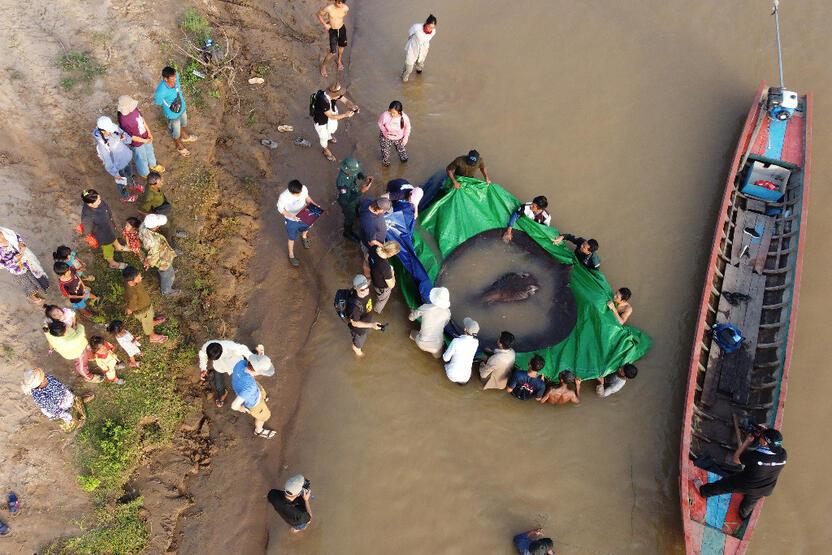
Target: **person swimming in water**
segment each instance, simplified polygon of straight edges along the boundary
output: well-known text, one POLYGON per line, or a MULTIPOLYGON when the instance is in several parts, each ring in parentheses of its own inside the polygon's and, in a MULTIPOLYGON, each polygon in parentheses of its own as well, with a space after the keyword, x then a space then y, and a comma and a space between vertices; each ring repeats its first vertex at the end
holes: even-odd
POLYGON ((574 375, 574 373, 568 370, 564 370, 558 374, 558 384, 549 387, 543 397, 538 400, 541 404, 550 403, 554 405, 563 405, 571 403, 580 404, 580 387, 582 380, 574 375))

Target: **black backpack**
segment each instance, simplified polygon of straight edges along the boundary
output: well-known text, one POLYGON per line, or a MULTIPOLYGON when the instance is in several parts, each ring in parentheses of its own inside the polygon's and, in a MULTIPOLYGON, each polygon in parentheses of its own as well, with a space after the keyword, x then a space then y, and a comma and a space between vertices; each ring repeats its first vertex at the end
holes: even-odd
POLYGON ((336 312, 340 318, 345 324, 349 325, 349 318, 347 314, 347 310, 352 290, 350 289, 338 289, 335 294, 334 301, 334 305, 336 312))
POLYGON ((322 90, 318 90, 318 91, 310 95, 309 106, 309 116, 315 118, 315 111, 317 102, 317 98, 325 92, 322 90))

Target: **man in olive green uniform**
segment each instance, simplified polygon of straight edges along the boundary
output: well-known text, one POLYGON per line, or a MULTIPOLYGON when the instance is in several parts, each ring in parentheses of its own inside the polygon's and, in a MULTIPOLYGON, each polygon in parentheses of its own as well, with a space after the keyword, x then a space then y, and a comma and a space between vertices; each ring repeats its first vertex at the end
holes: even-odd
POLYGON ((337 201, 344 215, 343 236, 357 242, 361 239, 352 230, 356 219, 363 194, 368 191, 373 181, 373 176, 364 177, 359 161, 352 156, 343 160, 340 166, 340 170, 336 179, 336 186, 338 194, 337 201))

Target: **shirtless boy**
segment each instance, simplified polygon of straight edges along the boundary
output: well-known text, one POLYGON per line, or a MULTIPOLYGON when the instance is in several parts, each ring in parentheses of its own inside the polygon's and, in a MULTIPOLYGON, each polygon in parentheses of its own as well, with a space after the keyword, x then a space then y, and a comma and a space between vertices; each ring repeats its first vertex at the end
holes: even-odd
POLYGON ((541 404, 550 403, 556 405, 563 405, 571 403, 580 404, 580 386, 582 380, 574 376, 571 371, 565 370, 558 375, 559 385, 550 387, 545 394, 539 401, 541 404), (574 384, 574 391, 570 386, 574 384))
POLYGON ((347 40, 346 27, 344 23, 345 18, 349 10, 345 0, 334 0, 334 2, 328 5, 316 13, 317 18, 328 32, 329 40, 329 51, 325 56, 320 67, 320 72, 323 77, 328 77, 326 66, 337 52, 337 71, 345 70, 342 60, 344 50, 347 45, 347 40))
POLYGON ((629 302, 632 294, 629 288, 621 287, 615 294, 613 299, 608 304, 608 306, 621 324, 624 325, 632 313, 632 307, 629 302))

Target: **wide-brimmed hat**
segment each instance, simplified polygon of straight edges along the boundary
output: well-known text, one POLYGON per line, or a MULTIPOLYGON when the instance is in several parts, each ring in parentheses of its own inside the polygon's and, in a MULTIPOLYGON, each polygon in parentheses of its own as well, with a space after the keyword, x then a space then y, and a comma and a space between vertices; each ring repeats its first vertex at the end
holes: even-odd
POLYGON ((275 372, 275 368, 270 358, 265 355, 253 354, 248 357, 248 360, 252 368, 257 375, 268 377, 273 376, 275 372))
POLYGON ((298 474, 291 477, 285 482, 284 489, 285 492, 291 495, 297 495, 301 493, 303 486, 305 482, 305 478, 302 474, 298 474))
POLYGON ((168 221, 166 216, 162 214, 151 214, 146 215, 143 221, 145 227, 149 229, 154 229, 161 226, 165 225, 168 221))
POLYGON ((339 83, 336 82, 328 87, 327 92, 330 96, 336 95, 337 96, 342 96, 346 93, 346 88, 339 83))
POLYGON ((441 308, 446 308, 446 309, 450 307, 450 301, 449 290, 444 287, 435 287, 430 290, 429 297, 431 304, 435 305, 441 308))
POLYGON ((107 116, 102 116, 97 119, 96 127, 108 133, 112 133, 118 130, 118 126, 107 116))
POLYGON ((45 377, 45 372, 39 368, 34 368, 32 369, 26 369, 23 373, 23 379, 21 387, 24 393, 30 393, 42 383, 45 377))
POLYGON ((465 332, 472 335, 478 333, 480 329, 479 323, 469 317, 465 317, 463 321, 463 326, 465 332))
POLYGON ((398 254, 401 250, 401 246, 398 242, 394 241, 387 241, 381 246, 376 248, 376 253, 380 258, 387 259, 392 257, 398 254))
POLYGON ((357 274, 353 279, 353 288, 357 290, 361 290, 369 287, 369 282, 367 278, 362 274, 357 274))
POLYGON ((117 111, 122 114, 125 115, 130 113, 136 109, 138 105, 138 101, 127 95, 123 95, 118 98, 117 105, 117 111))

